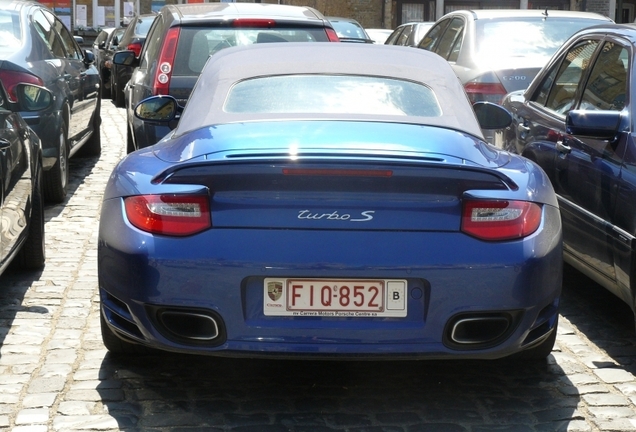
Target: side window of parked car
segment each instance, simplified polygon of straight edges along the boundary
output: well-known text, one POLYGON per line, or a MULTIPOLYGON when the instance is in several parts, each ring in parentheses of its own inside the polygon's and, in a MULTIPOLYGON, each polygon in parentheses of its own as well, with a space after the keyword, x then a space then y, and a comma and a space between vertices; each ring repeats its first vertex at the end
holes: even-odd
POLYGON ((627 92, 627 85, 629 58, 629 51, 624 47, 613 42, 606 42, 603 46, 601 51, 592 69, 584 90, 580 106, 580 109, 591 110, 607 110, 620 111, 625 107, 627 92))
POLYGON ((395 44, 398 45, 403 46, 407 44, 407 41, 413 29, 413 27, 409 25, 410 26, 406 26, 400 35, 395 44))
POLYGON ((141 54, 140 65, 140 69, 149 69, 151 61, 155 61, 159 54, 159 50, 164 36, 165 24, 164 17, 160 14, 155 19, 149 31, 141 54))
POLYGON ((72 36, 64 24, 57 18, 48 12, 44 12, 51 21, 55 30, 60 36, 61 40, 66 52, 66 57, 70 59, 74 59, 78 60, 84 58, 81 52, 78 48, 72 36))
POLYGON ((396 45, 398 39, 401 33, 403 32, 404 28, 397 28, 389 37, 385 42, 385 44, 390 45, 396 45))
POLYGON ((66 53, 64 50, 61 40, 53 28, 50 21, 45 16, 41 9, 34 12, 32 19, 34 26, 38 34, 51 52, 55 57, 62 58, 66 57, 66 53))
POLYGON ((464 28, 464 21, 460 18, 454 18, 449 25, 434 50, 436 53, 449 61, 456 61, 458 55, 464 28), (453 54, 453 58, 451 60, 451 54, 453 54))
POLYGON ((434 50, 437 45, 440 38, 443 35, 444 31, 450 22, 450 18, 442 21, 438 24, 431 28, 431 30, 427 33, 418 46, 418 48, 426 49, 430 51, 434 50))
POLYGON ((576 94, 581 80, 586 74, 595 51, 599 44, 599 40, 587 40, 579 43, 569 50, 561 63, 557 73, 555 79, 551 79, 552 74, 548 75, 540 90, 539 95, 543 94, 547 91, 546 84, 551 85, 544 107, 564 115, 574 107, 576 94))

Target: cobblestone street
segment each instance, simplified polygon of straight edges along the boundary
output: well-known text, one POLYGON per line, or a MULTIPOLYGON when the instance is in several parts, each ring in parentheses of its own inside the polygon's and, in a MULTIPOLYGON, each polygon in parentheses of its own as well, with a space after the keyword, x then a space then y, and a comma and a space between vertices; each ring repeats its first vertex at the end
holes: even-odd
POLYGON ((29 432, 62 431, 172 431, 303 432, 344 431, 369 432, 443 432, 530 431, 613 432, 636 431, 636 340, 633 317, 628 307, 575 271, 567 270, 557 345, 547 362, 541 365, 506 361, 321 362, 232 359, 165 354, 123 359, 109 356, 100 339, 96 257, 99 213, 103 189, 114 165, 125 155, 125 111, 105 101, 102 107, 102 157, 71 160, 71 190, 65 203, 46 207, 46 265, 42 272, 20 272, 10 269, 0 277, 0 431, 29 432))

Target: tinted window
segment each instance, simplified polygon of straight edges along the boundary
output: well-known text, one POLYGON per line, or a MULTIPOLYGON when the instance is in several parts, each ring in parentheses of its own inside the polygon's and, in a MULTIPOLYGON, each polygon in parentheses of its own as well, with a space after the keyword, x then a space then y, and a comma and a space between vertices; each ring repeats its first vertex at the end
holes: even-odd
POLYGON ((612 42, 606 42, 603 47, 601 52, 591 72, 583 93, 580 109, 593 110, 606 110, 621 111, 624 107, 626 102, 628 69, 629 59, 628 50, 621 46, 612 42))
POLYGON ((448 25, 451 19, 447 19, 432 27, 431 29, 425 36, 420 43, 418 47, 428 50, 432 50, 436 46, 439 39, 442 35, 444 30, 448 25))
POLYGON ((499 62, 516 57, 535 57, 545 58, 550 57, 572 35, 581 28, 599 24, 599 20, 562 18, 550 17, 546 19, 540 18, 521 18, 492 20, 476 20, 476 45, 477 57, 483 62, 499 62))
POLYGON ((451 22, 447 29, 442 36, 439 42, 434 49, 435 52, 441 56, 449 60, 452 51, 456 50, 455 60, 456 60, 460 42, 463 33, 464 23, 461 18, 454 18, 451 22))
POLYGON ((213 27, 214 28, 191 28, 183 27, 180 34, 174 68, 173 76, 184 76, 199 75, 209 56, 225 48, 256 43, 283 42, 327 42, 327 34, 323 28, 292 28, 276 27, 276 29, 254 29, 242 28, 238 29, 213 27))
POLYGON ((36 10, 33 15, 33 23, 36 31, 53 55, 59 58, 64 58, 66 55, 62 43, 57 34, 53 29, 51 23, 44 15, 41 10, 36 10))
POLYGON ((573 108, 576 94, 579 84, 589 67, 591 59, 599 43, 597 40, 588 40, 577 44, 571 49, 567 53, 557 73, 555 81, 550 90, 545 106, 550 109, 556 111, 557 113, 564 114, 573 108))
POLYGON ((234 113, 325 113, 366 114, 433 117, 441 115, 441 109, 433 92, 429 87, 408 81, 378 77, 353 76, 309 75, 295 75, 293 76, 273 76, 249 79, 236 84, 231 90, 226 100, 224 111, 234 113))
POLYGON ((58 19, 51 14, 45 11, 45 13, 52 23, 55 29, 59 35, 64 46, 65 50, 67 54, 66 57, 72 59, 82 59, 83 55, 77 46, 72 36, 64 24, 58 19))
POLYGON ((389 37, 385 42, 385 44, 391 45, 395 45, 397 40, 404 29, 404 27, 400 27, 395 30, 389 37))
POLYGON ((407 45, 408 38, 411 33, 414 27, 410 26, 405 26, 404 30, 396 42, 396 45, 400 45, 402 46, 407 45))
POLYGON ((143 51, 141 54, 140 68, 144 69, 149 68, 150 63, 158 57, 160 47, 163 40, 163 36, 165 29, 165 21, 164 16, 160 14, 154 19, 152 27, 149 31, 148 36, 144 44, 143 51))

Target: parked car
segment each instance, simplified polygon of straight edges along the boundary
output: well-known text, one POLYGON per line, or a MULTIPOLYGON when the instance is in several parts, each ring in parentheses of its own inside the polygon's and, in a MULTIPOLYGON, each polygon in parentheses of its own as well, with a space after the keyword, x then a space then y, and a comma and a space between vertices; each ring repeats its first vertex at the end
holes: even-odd
POLYGON ((45 199, 51 202, 62 202, 66 197, 69 175, 69 158, 80 150, 83 155, 92 156, 97 155, 101 152, 100 129, 100 110, 101 104, 99 72, 94 64, 94 54, 89 50, 82 50, 60 19, 40 3, 29 1, 13 0, 8 2, 0 2, 0 79, 6 88, 6 95, 10 103, 17 102, 16 88, 19 83, 27 83, 46 88, 53 93, 53 104, 45 110, 35 112, 25 111, 20 113, 28 125, 32 127, 42 141, 42 153, 44 173, 43 191, 45 199))
POLYGON ((101 30, 94 42, 93 47, 93 51, 95 58, 95 64, 99 70, 102 83, 102 98, 111 99, 111 77, 112 57, 126 28, 121 27, 119 28, 106 28, 101 30))
MULTIPOLYGON (((499 128, 511 123, 510 114, 498 105, 480 101, 472 108, 446 60, 429 52, 392 46, 359 44, 313 44, 310 56, 304 42, 228 48, 210 57, 175 130, 154 146, 130 154, 118 164, 107 183, 101 212, 98 245, 98 268, 103 342, 112 353, 133 354, 139 344, 170 351, 205 354, 378 358, 497 358, 513 355, 543 359, 552 349, 556 335, 562 268, 561 223, 555 194, 544 172, 536 164, 485 144, 480 128, 499 128)), ((146 120, 168 123, 181 111, 173 96, 152 96, 138 105, 134 114, 146 120)))
POLYGON ((428 30, 433 26, 434 22, 409 22, 411 23, 406 23, 399 26, 389 35, 385 43, 389 45, 396 45, 413 47, 417 47, 428 30))
MULTIPOLYGON (((25 269, 35 269, 43 267, 45 263, 44 207, 42 190, 43 184, 42 150, 40 139, 21 117, 20 112, 36 113, 47 110, 53 103, 53 95, 42 87, 29 84, 17 84, 13 86, 15 100, 12 103, 4 89, 4 81, 0 80, 0 212, 2 216, 0 227, 0 273, 4 271, 12 262, 25 269)), ((3 36, 0 41, 7 39, 3 36)))
MULTIPOLYGON (((137 16, 132 18, 125 31, 121 37, 113 55, 119 51, 130 51, 134 53, 136 57, 139 57, 147 36, 149 30, 157 14, 146 14, 137 16)), ((111 97, 117 107, 125 107, 125 88, 131 77, 134 68, 124 64, 117 64, 111 63, 111 68, 110 75, 111 79, 110 83, 111 97)))
POLYGON ((365 30, 368 36, 372 39, 374 43, 379 44, 384 44, 389 35, 393 32, 391 29, 370 28, 366 28, 365 30))
POLYGON ((247 3, 208 3, 185 5, 167 5, 161 9, 148 35, 147 43, 139 59, 134 53, 127 51, 115 54, 114 63, 135 69, 127 91, 126 100, 128 126, 127 131, 127 148, 128 152, 154 144, 166 135, 176 123, 169 125, 146 121, 134 116, 133 109, 142 100, 153 95, 171 95, 178 99, 180 104, 185 105, 200 73, 209 56, 227 47, 260 43, 301 41, 306 42, 318 42, 337 41, 337 36, 331 25, 317 10, 305 7, 247 3))
POLYGON ((374 42, 359 22, 358 23, 355 19, 339 17, 326 17, 333 26, 341 42, 373 43, 374 42))
POLYGON ((434 24, 419 44, 419 48, 435 52, 450 62, 453 69, 463 83, 472 102, 484 100, 499 104, 508 92, 525 89, 558 48, 573 34, 580 29, 594 25, 612 22, 609 18, 595 13, 552 10, 458 10, 445 15, 434 24))
POLYGON ((525 92, 511 93, 503 102, 514 114, 514 124, 503 133, 503 146, 537 162, 547 173, 556 191, 563 221, 564 260, 612 292, 635 310, 636 298, 633 288, 636 282, 636 146, 633 130, 636 79, 634 65, 634 54, 636 46, 636 26, 608 24, 580 31, 563 46, 540 73, 525 92))

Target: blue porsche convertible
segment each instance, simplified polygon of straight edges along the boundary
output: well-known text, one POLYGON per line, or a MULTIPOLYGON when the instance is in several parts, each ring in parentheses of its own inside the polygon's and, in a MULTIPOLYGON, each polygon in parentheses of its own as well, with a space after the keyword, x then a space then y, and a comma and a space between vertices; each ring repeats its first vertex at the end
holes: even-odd
POLYGON ((114 170, 105 191, 100 223, 98 254, 103 344, 113 353, 127 355, 147 347, 176 352, 232 356, 347 358, 471 358, 492 359, 505 357, 546 358, 555 344, 562 273, 561 219, 555 194, 545 173, 530 160, 494 148, 484 141, 481 129, 496 129, 510 125, 511 115, 499 106, 481 101, 472 108, 462 87, 446 61, 433 53, 392 46, 285 43, 225 49, 209 59, 184 111, 170 96, 154 96, 138 104, 134 113, 143 120, 177 126, 156 145, 129 154, 114 170))

